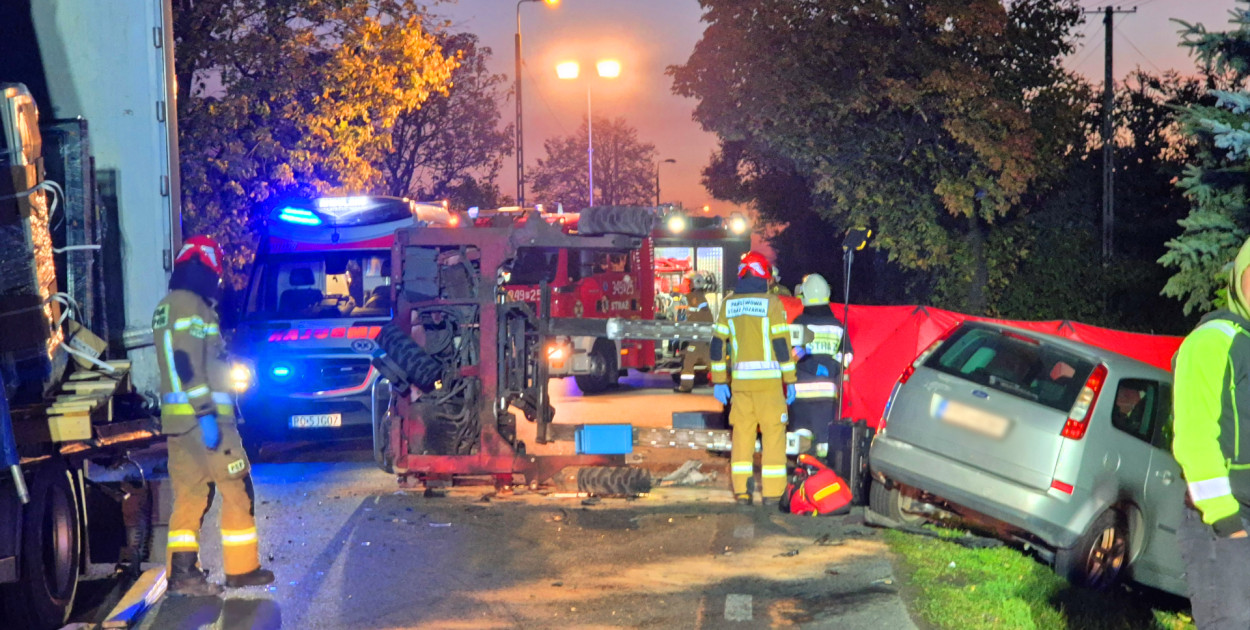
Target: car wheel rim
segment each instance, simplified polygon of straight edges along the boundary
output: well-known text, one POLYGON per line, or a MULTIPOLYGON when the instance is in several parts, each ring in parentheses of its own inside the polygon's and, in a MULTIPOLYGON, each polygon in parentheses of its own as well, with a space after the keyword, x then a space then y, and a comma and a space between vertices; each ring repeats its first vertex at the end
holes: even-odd
POLYGON ((1127 552, 1127 543, 1115 526, 1105 528, 1094 542, 1087 557, 1086 570, 1088 584, 1093 587, 1107 587, 1115 581, 1122 567, 1127 552))

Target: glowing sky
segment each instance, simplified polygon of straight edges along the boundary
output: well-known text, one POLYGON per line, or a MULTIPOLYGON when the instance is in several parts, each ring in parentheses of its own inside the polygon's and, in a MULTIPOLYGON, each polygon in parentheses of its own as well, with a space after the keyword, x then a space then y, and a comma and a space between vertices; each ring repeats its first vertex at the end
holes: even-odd
MULTIPOLYGON (((660 173, 663 202, 682 202, 688 209, 710 204, 714 210, 725 214, 731 207, 712 199, 700 183, 700 172, 717 145, 715 136, 702 130, 690 117, 696 102, 673 95, 665 67, 686 62, 702 32, 701 10, 696 0, 562 0, 555 9, 534 1, 521 6, 525 70, 523 77, 526 164, 530 170, 541 156, 543 139, 576 132, 586 112, 586 72, 598 59, 609 58, 621 61, 622 77, 612 80, 590 78, 595 115, 623 117, 638 129, 642 140, 656 144, 658 159, 676 159, 676 164, 664 164, 660 173), (568 59, 582 62, 582 80, 562 81, 555 77, 555 64, 568 59)), ((1163 68, 1190 72, 1194 66, 1186 51, 1177 47, 1179 26, 1169 21, 1171 17, 1205 24, 1209 30, 1226 30, 1228 13, 1234 0, 1144 0, 1137 3, 1120 3, 1123 8, 1138 7, 1137 14, 1116 15, 1114 66, 1117 80, 1138 66, 1154 73, 1163 68)), ((452 30, 473 32, 494 52, 490 69, 513 77, 516 0, 463 0, 435 7, 435 12, 450 19, 452 30)), ((1092 15, 1080 29, 1083 36, 1079 49, 1068 60, 1069 66, 1100 83, 1103 71, 1103 31, 1101 15, 1092 15)), ((514 158, 506 160, 499 181, 502 192, 513 196, 516 191, 514 158)), ((514 104, 504 107, 504 122, 515 120, 514 104)), ((1091 10, 1104 5, 1092 0, 1081 0, 1091 10)))

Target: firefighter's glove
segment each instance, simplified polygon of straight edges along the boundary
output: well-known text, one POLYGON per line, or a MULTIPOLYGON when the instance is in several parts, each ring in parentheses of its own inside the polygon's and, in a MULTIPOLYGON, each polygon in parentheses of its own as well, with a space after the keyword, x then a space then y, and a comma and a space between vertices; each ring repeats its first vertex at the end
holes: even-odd
POLYGON ((713 390, 713 396, 723 405, 729 404, 731 397, 731 391, 729 385, 725 384, 715 384, 713 390))
POLYGON ((786 404, 788 405, 793 404, 796 398, 796 386, 793 384, 788 384, 786 387, 786 404))
POLYGON ((827 366, 823 365, 817 365, 816 370, 816 375, 819 377, 825 377, 829 376, 829 372, 827 366))
POLYGON ((215 450, 219 445, 221 441, 221 433, 215 415, 209 414, 198 418, 201 431, 201 438, 206 448, 210 450, 215 450))

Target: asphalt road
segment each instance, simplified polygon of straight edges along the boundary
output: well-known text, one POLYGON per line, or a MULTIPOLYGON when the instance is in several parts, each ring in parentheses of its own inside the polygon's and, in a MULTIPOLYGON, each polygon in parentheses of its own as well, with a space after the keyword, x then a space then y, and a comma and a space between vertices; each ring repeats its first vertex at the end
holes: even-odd
MULTIPOLYGON (((272 450, 254 470, 263 562, 279 575, 274 586, 228 591, 224 598, 165 598, 145 619, 141 628, 620 628, 914 628, 899 596, 886 548, 878 532, 862 525, 859 516, 812 518, 735 505, 727 486, 727 459, 691 452, 641 450, 630 460, 661 474, 694 457, 719 478, 694 486, 660 488, 643 498, 594 500, 521 490, 498 495, 491 486, 457 486, 444 496, 428 497, 419 489, 400 489, 393 477, 373 468, 366 440, 325 445, 288 445, 272 450)), ((583 397, 562 381, 552 388, 560 422, 629 421, 646 426, 666 426, 671 411, 718 406, 708 395, 673 395, 667 376, 628 380, 621 389, 602 396, 583 397)), ((204 564, 219 567, 215 508, 205 520, 204 564)))

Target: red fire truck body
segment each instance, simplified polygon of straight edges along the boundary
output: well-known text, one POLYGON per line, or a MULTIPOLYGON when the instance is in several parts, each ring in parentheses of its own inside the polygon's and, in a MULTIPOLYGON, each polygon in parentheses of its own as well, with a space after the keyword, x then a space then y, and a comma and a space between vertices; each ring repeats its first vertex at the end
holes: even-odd
MULTIPOLYGON (((551 289, 552 316, 578 318, 666 319, 676 321, 684 319, 686 278, 690 272, 708 273, 716 279, 715 301, 720 299, 735 279, 737 262, 751 245, 744 220, 725 221, 720 217, 690 217, 670 211, 639 249, 617 251, 520 248, 506 288, 507 299, 538 305, 544 280, 551 289)), ((624 371, 632 369, 644 372, 677 372, 681 365, 680 344, 638 340, 615 341, 592 337, 565 337, 547 347, 550 375, 554 377, 574 376, 580 389, 587 394, 602 391, 614 384, 624 371)), ((569 233, 577 232, 577 214, 545 215, 548 221, 562 224, 569 233)))

